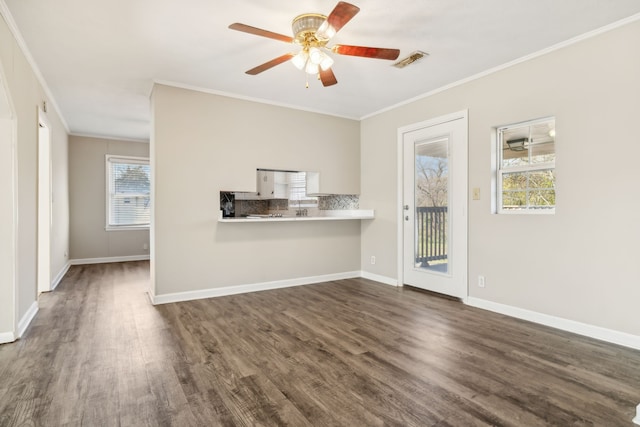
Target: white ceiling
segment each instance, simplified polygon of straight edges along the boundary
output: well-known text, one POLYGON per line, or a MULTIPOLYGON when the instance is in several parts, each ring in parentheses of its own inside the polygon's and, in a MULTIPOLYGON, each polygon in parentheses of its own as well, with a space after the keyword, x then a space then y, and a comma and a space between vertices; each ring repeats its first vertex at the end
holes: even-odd
POLYGON ((334 55, 334 70, 339 84, 325 88, 312 78, 309 89, 305 89, 306 74, 285 63, 256 76, 245 75, 246 70, 295 49, 293 45, 227 29, 229 24, 239 22, 291 36, 291 20, 300 13, 315 12, 327 15, 338 2, 333 0, 233 0, 102 0, 0 0, 9 11, 72 133, 130 139, 148 139, 150 127, 150 93, 154 81, 174 84, 357 119, 631 16, 640 13, 639 0, 351 0, 362 10, 329 43, 400 48, 402 58, 417 50, 429 52, 428 57, 404 69, 393 68, 390 61, 334 55))

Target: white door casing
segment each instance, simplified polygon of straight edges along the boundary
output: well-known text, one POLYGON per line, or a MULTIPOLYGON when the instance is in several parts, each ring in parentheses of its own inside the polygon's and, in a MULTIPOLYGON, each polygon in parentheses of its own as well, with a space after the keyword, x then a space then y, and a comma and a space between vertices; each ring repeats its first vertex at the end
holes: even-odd
POLYGON ((37 283, 38 293, 51 291, 51 268, 50 263, 51 251, 52 203, 52 191, 51 142, 51 135, 50 128, 45 114, 40 108, 38 111, 38 211, 37 254, 37 283))

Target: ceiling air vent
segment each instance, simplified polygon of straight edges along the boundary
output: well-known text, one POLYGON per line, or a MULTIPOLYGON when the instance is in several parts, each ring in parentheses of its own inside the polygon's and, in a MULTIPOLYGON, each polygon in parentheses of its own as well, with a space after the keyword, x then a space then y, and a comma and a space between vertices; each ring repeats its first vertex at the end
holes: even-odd
POLYGON ((412 53, 407 57, 393 64, 394 67, 399 68, 404 68, 409 65, 410 65, 426 56, 430 55, 429 54, 425 52, 421 51, 416 51, 412 53))

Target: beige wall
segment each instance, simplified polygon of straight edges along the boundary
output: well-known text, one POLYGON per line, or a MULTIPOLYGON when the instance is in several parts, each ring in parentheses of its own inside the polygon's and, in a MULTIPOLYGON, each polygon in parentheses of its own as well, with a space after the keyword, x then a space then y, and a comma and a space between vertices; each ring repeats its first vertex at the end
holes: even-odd
MULTIPOLYGON (((3 76, 4 74, 0 66, 0 302, 0 333, 13 334, 14 322, 14 304, 15 246, 14 229, 16 224, 14 196, 14 177, 15 173, 13 132, 14 124, 12 119, 13 115, 7 92, 4 86, 3 76)), ((0 338, 0 342, 12 340, 13 336, 5 338, 0 338)))
POLYGON ((256 190, 256 168, 320 171, 322 178, 323 192, 359 193, 360 180, 359 122, 165 86, 156 85, 153 94, 153 127, 151 145, 154 224, 152 234, 153 245, 152 264, 156 295, 355 271, 360 269, 360 225, 358 221, 339 221, 292 223, 252 223, 236 224, 218 223, 220 190, 256 190))
POLYGON ((69 190, 69 142, 66 130, 60 123, 52 124, 51 138, 52 150, 51 154, 52 168, 51 172, 52 178, 52 208, 53 224, 51 234, 51 272, 52 280, 61 280, 60 274, 67 271, 70 247, 69 237, 70 233, 69 190))
POLYGON ((397 128, 463 109, 469 110, 469 188, 480 187, 482 199, 469 202, 469 262, 470 296, 494 302, 640 336, 640 323, 637 316, 640 298, 640 264, 638 260, 637 240, 640 234, 638 186, 640 173, 637 163, 640 153, 636 125, 640 116, 640 21, 525 62, 485 77, 362 121, 362 208, 376 208, 377 220, 362 225, 362 264, 369 272, 393 278, 397 275, 396 254, 397 128), (550 115, 556 116, 557 136, 557 209, 555 215, 497 215, 491 213, 491 136, 493 127, 550 115), (486 288, 476 287, 477 275, 486 275, 486 288), (376 254, 377 264, 371 267, 365 260, 376 254))
POLYGON ((141 157, 149 157, 149 144, 142 142, 121 141, 71 135, 69 141, 70 210, 71 221, 70 238, 70 255, 72 260, 81 260, 137 256, 143 257, 149 255, 149 230, 113 231, 106 231, 106 172, 105 168, 106 154, 141 157))
MULTIPOLYGON (((51 107, 52 101, 48 99, 35 74, 18 45, 4 19, 0 19, 0 61, 8 89, 8 93, 14 107, 17 133, 17 169, 19 222, 17 232, 17 311, 9 300, 2 298, 0 310, 12 313, 11 317, 18 320, 22 319, 36 300, 37 291, 36 280, 37 194, 37 131, 38 127, 37 110, 45 100, 51 107)), ((64 270, 67 263, 69 218, 68 205, 67 154, 68 139, 65 127, 54 109, 50 107, 46 117, 51 125, 52 161, 52 188, 54 197, 52 214, 53 228, 51 239, 51 269, 52 279, 64 270)), ((0 332, 7 331, 7 325, 0 324, 0 332)), ((9 199, 0 203, 12 203, 9 199)))

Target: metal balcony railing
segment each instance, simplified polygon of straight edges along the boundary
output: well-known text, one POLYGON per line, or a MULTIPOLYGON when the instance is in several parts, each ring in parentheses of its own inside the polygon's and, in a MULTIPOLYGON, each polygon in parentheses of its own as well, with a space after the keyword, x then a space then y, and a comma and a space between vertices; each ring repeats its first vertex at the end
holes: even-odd
POLYGON ((425 266, 428 266, 430 261, 447 260, 447 250, 448 211, 447 207, 417 207, 416 212, 417 244, 416 253, 416 263, 421 263, 425 266))

